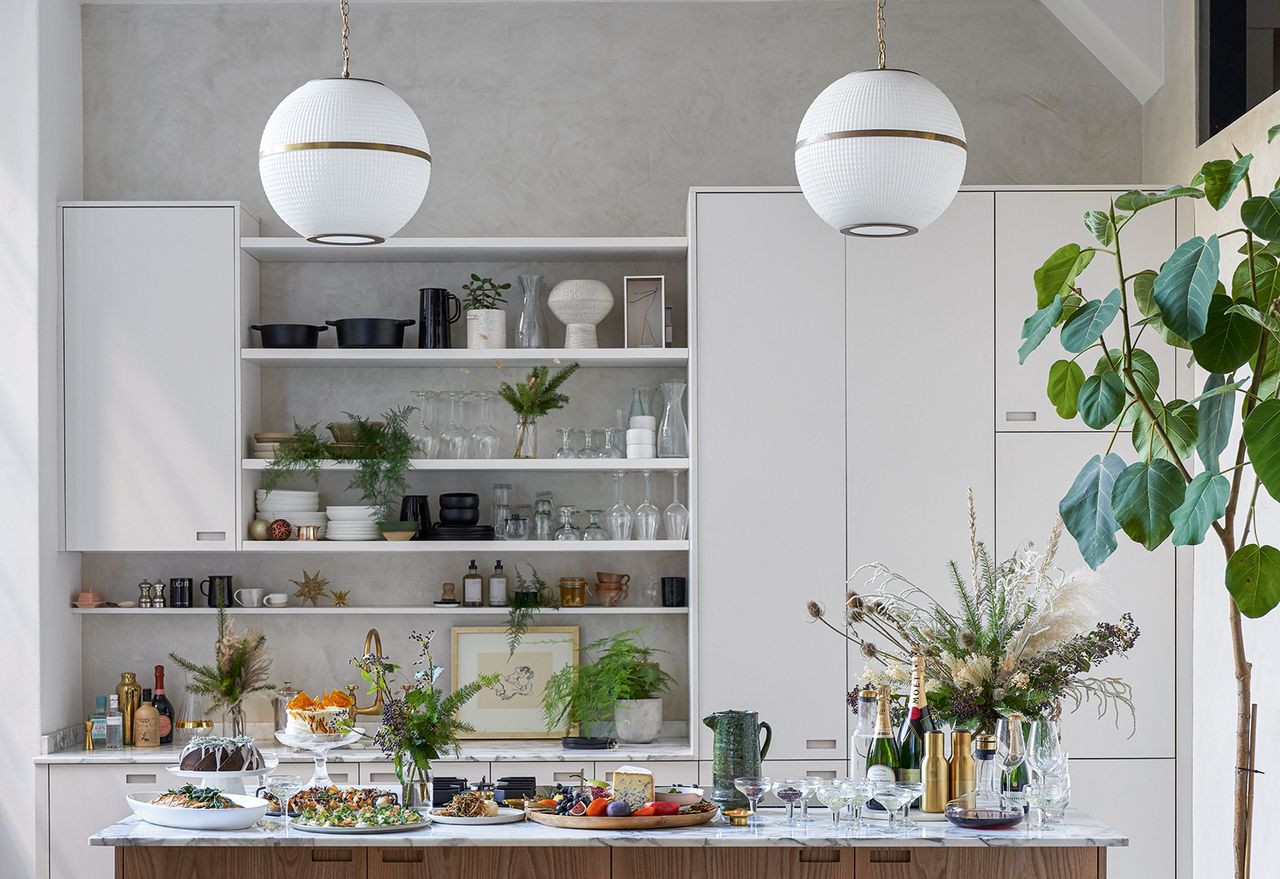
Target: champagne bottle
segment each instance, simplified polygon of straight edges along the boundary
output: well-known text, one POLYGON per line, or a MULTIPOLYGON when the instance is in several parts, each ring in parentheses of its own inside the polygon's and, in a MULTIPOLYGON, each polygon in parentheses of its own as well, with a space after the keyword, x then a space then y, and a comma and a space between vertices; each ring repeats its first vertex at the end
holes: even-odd
POLYGON ((155 686, 152 703, 159 714, 160 745, 171 744, 173 740, 173 727, 174 714, 172 706, 165 692, 165 670, 163 665, 156 665, 154 669, 155 677, 155 686))
MULTIPOLYGON (((925 738, 928 733, 938 731, 938 726, 928 705, 925 684, 925 658, 920 655, 914 655, 913 660, 910 703, 908 713, 904 718, 898 735, 899 759, 898 781, 915 784, 922 780, 922 766, 925 754, 925 738)), ((912 805, 919 806, 919 801, 912 805)))
MULTIPOLYGON (((888 685, 879 687, 877 698, 877 720, 875 734, 869 747, 866 762, 867 769, 866 776, 869 780, 879 783, 894 783, 898 778, 899 755, 897 742, 893 732, 890 711, 890 691, 888 685)), ((884 809, 873 799, 869 805, 873 809, 884 809)))
POLYGON ((945 733, 941 731, 930 731, 925 734, 925 751, 922 766, 922 775, 924 786, 921 810, 930 813, 942 813, 950 799, 950 769, 945 753, 945 733))
POLYGON ((1024 758, 1011 770, 1002 772, 1002 788, 1005 792, 1017 794, 1021 793, 1024 786, 1030 783, 1030 774, 1025 758, 1023 742, 1023 718, 1021 714, 1014 713, 1009 715, 1008 720, 1009 732, 1008 753, 1010 758, 1020 757, 1024 758))

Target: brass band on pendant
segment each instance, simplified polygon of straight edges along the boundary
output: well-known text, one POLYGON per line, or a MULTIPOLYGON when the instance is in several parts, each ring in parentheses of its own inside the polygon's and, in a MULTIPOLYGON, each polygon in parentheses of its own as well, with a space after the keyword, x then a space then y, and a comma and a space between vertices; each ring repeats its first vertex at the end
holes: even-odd
POLYGON ((950 144, 967 151, 967 144, 963 139, 942 133, 903 129, 864 129, 862 130, 849 130, 811 136, 797 142, 795 146, 796 152, 805 147, 828 141, 851 138, 883 137, 888 138, 906 138, 928 140, 950 144))
POLYGON ((431 162, 431 154, 416 148, 393 144, 352 141, 330 141, 326 142, 306 142, 278 145, 260 149, 259 158, 286 152, 306 150, 334 150, 338 149, 379 151, 405 154, 431 162))

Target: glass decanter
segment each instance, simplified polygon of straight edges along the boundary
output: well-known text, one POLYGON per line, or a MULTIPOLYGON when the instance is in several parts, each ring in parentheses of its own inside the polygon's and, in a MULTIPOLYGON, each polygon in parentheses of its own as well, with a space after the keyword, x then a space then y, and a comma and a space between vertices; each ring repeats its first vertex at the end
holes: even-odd
POLYGON ((541 275, 534 274, 518 275, 518 279, 523 295, 523 302, 517 328, 517 348, 541 348, 546 346, 545 322, 542 315, 541 294, 543 279, 541 275))
POLYGON ((465 392, 451 391, 444 394, 448 402, 449 408, 449 425, 441 435, 441 452, 440 457, 453 460, 464 459, 468 457, 469 433, 462 425, 464 417, 463 411, 464 401, 466 396, 465 392))
POLYGON ((581 537, 582 541, 602 541, 609 540, 610 536, 599 523, 599 517, 605 512, 602 510, 595 509, 586 511, 589 517, 589 524, 583 529, 581 537))
POLYGON ((623 495, 624 487, 624 471, 615 471, 612 475, 614 483, 615 502, 605 514, 605 526, 612 540, 630 540, 635 516, 632 509, 626 502, 623 495))
POLYGON ((419 425, 415 435, 417 440, 418 454, 425 459, 434 459, 439 457, 441 445, 441 434, 435 427, 436 415, 437 392, 426 390, 412 392, 419 400, 418 406, 419 412, 419 425))
POLYGON ((629 418, 633 418, 639 416, 645 416, 653 414, 650 410, 649 403, 649 399, 650 389, 644 388, 633 388, 630 408, 629 413, 629 418))
POLYGON ((638 541, 654 541, 656 537, 659 518, 659 511, 651 499, 651 472, 646 470, 642 474, 644 482, 644 502, 636 508, 634 515, 635 519, 635 536, 638 541))
POLYGON ((468 447, 473 458, 488 460, 498 459, 502 443, 502 435, 492 424, 493 403, 497 398, 497 393, 490 391, 484 391, 470 395, 475 401, 478 411, 478 424, 470 434, 468 447))
POLYGON ((663 514, 667 540, 685 540, 688 528, 690 514, 688 508, 679 500, 679 472, 674 470, 671 474, 673 485, 673 501, 665 510, 663 514))
POLYGON ((578 541, 582 539, 582 531, 573 524, 573 517, 576 512, 576 507, 566 505, 560 507, 560 527, 553 533, 553 539, 557 541, 578 541))
POLYGON ((683 458, 689 456, 688 429, 683 412, 682 400, 686 386, 684 382, 670 381, 659 384, 664 400, 663 412, 659 425, 657 437, 657 453, 659 458, 683 458))

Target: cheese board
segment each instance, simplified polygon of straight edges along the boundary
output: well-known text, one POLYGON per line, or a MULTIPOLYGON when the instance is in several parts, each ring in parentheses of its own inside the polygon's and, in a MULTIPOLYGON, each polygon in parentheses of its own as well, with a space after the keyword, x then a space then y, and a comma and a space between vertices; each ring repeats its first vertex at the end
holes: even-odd
POLYGON ((709 823, 718 815, 718 808, 704 811, 662 816, 633 816, 619 817, 559 815, 548 812, 530 811, 527 816, 530 821, 558 828, 589 830, 650 830, 671 829, 697 826, 709 823))

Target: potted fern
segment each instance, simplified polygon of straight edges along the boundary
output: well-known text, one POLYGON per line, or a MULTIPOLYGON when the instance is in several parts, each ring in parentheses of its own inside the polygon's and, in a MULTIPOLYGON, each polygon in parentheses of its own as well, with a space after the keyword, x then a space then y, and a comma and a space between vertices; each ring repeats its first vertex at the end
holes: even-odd
POLYGON ((559 391, 565 381, 580 368, 577 362, 567 365, 550 378, 547 366, 536 366, 523 381, 514 386, 504 381, 499 388, 499 396, 511 406, 517 417, 513 458, 537 458, 537 420, 551 411, 562 408, 568 403, 569 397, 559 391))
POLYGON ((507 302, 502 294, 511 287, 510 283, 498 284, 491 278, 472 273, 469 280, 463 287, 467 294, 463 304, 466 311, 467 345, 468 349, 500 349, 506 347, 506 314, 497 304, 507 302))

